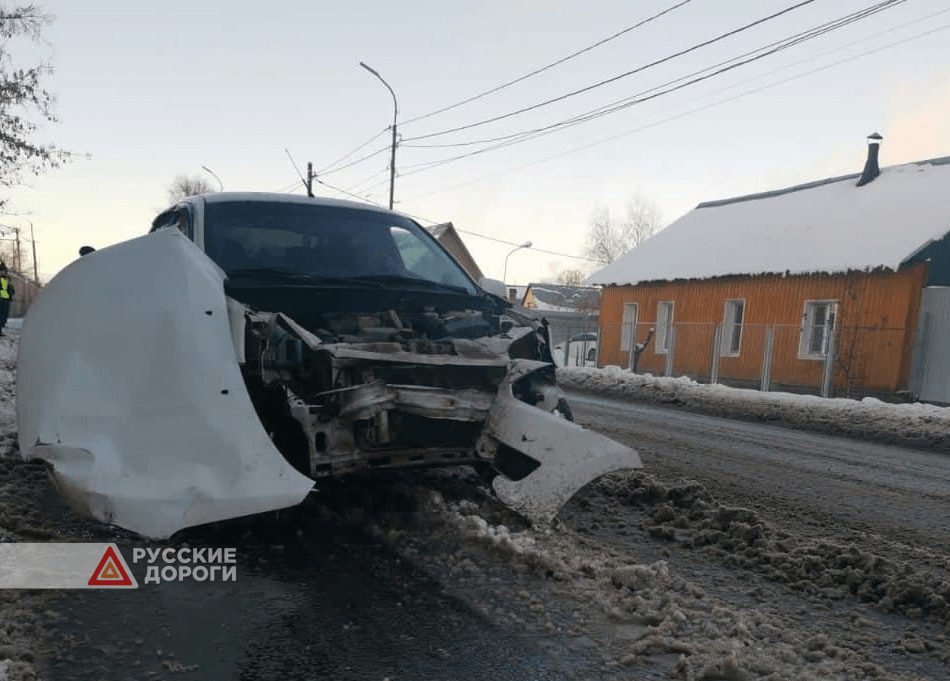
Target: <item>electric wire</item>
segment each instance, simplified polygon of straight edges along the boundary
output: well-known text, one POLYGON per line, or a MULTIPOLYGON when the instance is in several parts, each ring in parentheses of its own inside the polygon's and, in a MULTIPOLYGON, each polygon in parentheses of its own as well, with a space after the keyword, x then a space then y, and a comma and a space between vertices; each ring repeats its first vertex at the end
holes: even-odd
MULTIPOLYGON (((719 68, 707 73, 709 67, 693 73, 706 73, 683 82, 682 77, 596 109, 536 130, 517 133, 511 138, 483 148, 450 157, 403 167, 403 175, 409 175, 522 142, 629 108, 677 91, 774 54, 869 16, 868 10, 863 10, 857 18, 848 17, 846 23, 841 23, 845 18, 840 19, 791 37, 774 47, 763 52, 762 49, 751 52, 752 56, 738 61, 728 60, 719 68), (657 87, 663 87, 672 83, 680 83, 657 92, 657 87)), ((872 14, 908 0, 886 0, 872 8, 872 14)))
POLYGON ((391 128, 387 126, 364 142, 349 152, 318 171, 317 174, 325 174, 329 172, 338 164, 364 148, 377 139, 382 134, 389 131, 391 128))
MULTIPOLYGON (((744 25, 672 54, 636 68, 559 96, 513 111, 452 128, 416 136, 403 138, 405 142, 427 139, 477 127, 525 113, 570 98, 628 77, 705 47, 784 15, 816 1, 814 0, 803 0, 772 14, 744 25)), ((907 1, 905 0, 890 0, 890 2, 907 1)))
POLYGON ((387 144, 386 146, 376 150, 346 164, 338 166, 330 170, 319 172, 316 175, 326 176, 357 165, 377 156, 382 153, 391 151, 391 145, 387 144))
MULTIPOLYGON (((538 165, 629 136, 739 99, 862 58, 945 30, 950 29, 950 24, 946 24, 898 41, 869 50, 765 85, 698 107, 613 135, 523 164, 437 189, 412 197, 406 200, 415 200, 452 190, 538 165)), ((741 86, 742 84, 726 88, 720 92, 741 86)), ((949 8, 933 15, 945 13, 949 8)), ((799 61, 797 65, 813 59, 799 61)), ((866 41, 862 40, 848 46, 866 41)), ((830 52, 838 51, 843 48, 839 48, 830 52)))
POLYGON ((400 124, 404 126, 454 109, 500 91, 546 71, 605 44, 623 35, 655 20, 691 2, 691 0, 681 0, 681 1, 635 24, 621 30, 593 44, 576 51, 564 57, 505 83, 455 103, 425 114, 411 118, 400 124))
MULTIPOLYGON (((668 86, 678 83, 760 53, 760 58, 776 53, 856 22, 889 7, 882 7, 885 3, 878 4, 836 19, 736 56, 702 68, 629 96, 545 126, 487 138, 451 143, 427 144, 418 144, 406 143, 401 146, 409 148, 451 148, 472 146, 510 140, 521 141, 555 128, 568 127, 610 114, 642 101, 636 99, 668 86)), ((749 59, 735 65, 740 66, 755 60, 749 59)), ((901 4, 907 0, 890 0, 901 4)), ((421 166, 427 164, 418 164, 409 168, 421 166)), ((721 71, 710 75, 717 75, 721 71)))

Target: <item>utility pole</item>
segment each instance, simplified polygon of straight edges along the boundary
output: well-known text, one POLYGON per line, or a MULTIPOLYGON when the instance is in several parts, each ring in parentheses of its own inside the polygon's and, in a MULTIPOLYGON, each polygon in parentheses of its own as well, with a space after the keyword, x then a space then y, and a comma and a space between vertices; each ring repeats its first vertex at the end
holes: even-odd
POLYGON ((36 251, 36 244, 34 234, 33 224, 31 221, 30 225, 31 229, 31 237, 32 251, 33 261, 34 277, 34 281, 37 285, 39 284, 38 271, 38 265, 36 251))
POLYGON ((313 168, 312 162, 307 162, 307 174, 306 185, 307 193, 308 197, 313 198, 314 196, 312 186, 313 188, 313 181, 314 177, 313 168))
POLYGON ((21 257, 20 234, 20 228, 15 228, 15 235, 16 239, 15 244, 16 251, 15 252, 15 267, 14 271, 20 274, 21 270, 21 257))

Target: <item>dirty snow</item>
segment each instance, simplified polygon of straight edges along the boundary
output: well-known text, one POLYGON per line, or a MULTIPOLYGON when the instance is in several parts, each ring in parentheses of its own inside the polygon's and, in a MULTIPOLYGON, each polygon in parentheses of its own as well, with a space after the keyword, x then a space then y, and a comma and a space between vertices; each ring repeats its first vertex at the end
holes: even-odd
MULTIPOLYGON (((0 541, 36 540, 44 534, 34 514, 24 511, 23 496, 35 494, 45 482, 45 474, 34 466, 19 462, 16 457, 15 375, 16 369, 16 350, 20 324, 18 320, 11 320, 0 339, 0 541)), ((36 679, 33 663, 42 628, 44 605, 48 600, 45 596, 23 591, 0 590, 0 681, 18 681, 36 679)))
POLYGON ((835 272, 872 269, 883 265, 896 270, 903 261, 932 240, 941 238, 948 231, 945 194, 950 175, 950 164, 925 161, 882 168, 879 177, 863 187, 856 187, 857 175, 769 196, 701 205, 590 277, 591 284, 633 284, 644 281, 704 278, 737 274, 835 272))
MULTIPOLYGON (((615 473, 589 486, 566 507, 555 529, 536 530, 490 499, 471 493, 472 483, 453 471, 435 471, 418 486, 419 513, 371 517, 369 530, 499 626, 530 635, 550 646, 565 646, 592 661, 591 679, 666 678, 712 681, 863 679, 894 681, 946 678, 950 663, 950 584, 945 577, 903 563, 900 558, 821 538, 799 536, 764 521, 755 511, 721 505, 714 491, 689 481, 660 481, 645 471, 615 473)), ((888 405, 875 400, 837 400, 700 385, 688 380, 633 375, 618 368, 558 370, 564 384, 602 392, 690 405, 708 404, 721 411, 791 419, 853 430, 921 430, 933 442, 950 442, 950 409, 924 405, 888 405)), ((43 540, 49 525, 25 499, 49 486, 42 467, 19 461, 16 454, 14 396, 16 331, 0 342, 0 541, 43 540)), ((30 592, 0 592, 0 680, 35 679, 33 664, 45 615, 42 598, 30 592)))
POLYGON ((423 565, 488 618, 600 659, 597 678, 663 677, 683 679, 782 679, 940 679, 950 664, 948 645, 950 585, 931 575, 914 572, 896 558, 880 556, 828 541, 802 539, 764 522, 751 510, 720 506, 709 491, 696 484, 667 485, 640 471, 614 474, 590 486, 572 506, 557 529, 544 531, 505 523, 503 510, 434 492, 423 502, 426 518, 440 518, 443 524, 388 531, 378 527, 378 535, 412 561, 423 565), (586 531, 586 522, 602 527, 594 538, 586 531), (689 567, 693 574, 686 578, 673 563, 689 567), (651 542, 665 548, 649 557, 651 542))
POLYGON ((657 377, 650 374, 635 374, 616 366, 602 368, 566 367, 557 369, 558 382, 563 386, 608 395, 694 408, 705 412, 758 421, 770 421, 807 429, 946 451, 950 451, 950 408, 924 403, 889 404, 870 397, 859 400, 733 388, 716 384, 700 384, 687 377, 657 377))

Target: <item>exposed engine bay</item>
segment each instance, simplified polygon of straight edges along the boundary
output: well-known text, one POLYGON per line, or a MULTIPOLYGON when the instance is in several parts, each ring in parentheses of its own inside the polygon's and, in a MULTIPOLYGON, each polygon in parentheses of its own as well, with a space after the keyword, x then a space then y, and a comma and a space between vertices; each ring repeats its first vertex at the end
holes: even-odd
MULTIPOLYGON (((46 461, 59 492, 80 512, 151 537, 166 537, 184 527, 296 505, 312 490, 315 479, 372 471, 470 463, 486 475, 499 499, 537 524, 550 521, 566 500, 585 484, 609 471, 642 466, 635 451, 574 424, 566 400, 557 385, 546 325, 476 287, 451 259, 426 262, 408 223, 379 232, 404 243, 422 272, 321 275, 268 266, 225 270, 174 225, 87 255, 58 274, 31 308, 23 327, 19 349, 17 409, 21 455, 46 461)), ((307 199, 267 196, 266 206, 277 204, 310 210, 307 199)), ((227 195, 207 198, 230 207, 227 195)), ((319 244, 309 235, 311 261, 319 244)), ((370 228, 354 233, 366 239, 370 228)), ((345 214, 367 212, 346 207, 345 214)))

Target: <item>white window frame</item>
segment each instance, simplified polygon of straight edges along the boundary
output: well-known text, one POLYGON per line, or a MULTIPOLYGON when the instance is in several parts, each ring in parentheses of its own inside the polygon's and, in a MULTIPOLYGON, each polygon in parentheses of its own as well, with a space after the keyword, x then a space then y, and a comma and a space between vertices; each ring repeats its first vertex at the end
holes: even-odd
POLYGON ((805 300, 800 334, 798 358, 806 360, 824 360, 827 356, 831 337, 837 328, 839 302, 835 300, 805 300), (821 335, 818 345, 821 347, 817 351, 813 349, 816 330, 821 328, 821 335), (824 323, 819 325, 815 323, 820 308, 824 308, 824 323))
POLYGON ((657 304, 655 348, 655 354, 668 354, 670 337, 674 318, 674 301, 662 301, 657 304))
POLYGON ((738 357, 741 352, 741 347, 745 317, 746 299, 726 299, 724 306, 724 312, 722 326, 722 334, 720 344, 720 356, 727 357, 738 357), (738 315, 738 323, 736 320, 738 315))
POLYGON ((622 321, 620 347, 621 351, 632 352, 635 343, 636 331, 636 327, 638 319, 638 303, 624 303, 622 315, 622 321))

